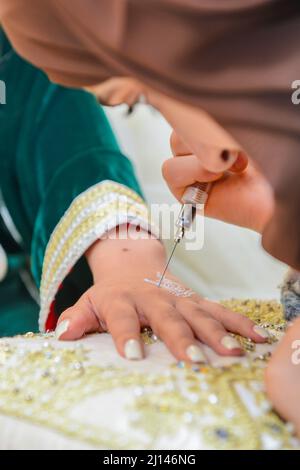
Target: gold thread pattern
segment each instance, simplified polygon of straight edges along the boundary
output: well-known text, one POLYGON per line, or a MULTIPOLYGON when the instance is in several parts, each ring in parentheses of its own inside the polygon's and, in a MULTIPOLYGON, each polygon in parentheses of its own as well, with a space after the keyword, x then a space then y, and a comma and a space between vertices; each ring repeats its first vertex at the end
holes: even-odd
MULTIPOLYGON (((174 443, 180 448, 194 448, 239 449, 293 449, 299 447, 299 442, 293 437, 291 425, 283 422, 273 410, 264 393, 263 374, 269 355, 254 357, 251 351, 244 362, 225 366, 198 366, 181 362, 150 373, 135 369, 107 364, 92 363, 92 352, 81 344, 59 343, 53 342, 53 334, 37 335, 30 333, 24 336, 0 341, 0 413, 52 429, 62 434, 99 448, 120 449, 156 449, 174 443), (109 425, 102 423, 102 418, 97 422, 86 422, 79 419, 74 410, 92 397, 96 398, 100 410, 102 401, 109 397, 111 407, 117 407, 123 395, 129 397, 122 409, 122 420, 127 419, 127 433, 121 433, 116 430, 116 421, 110 420, 109 425), (120 394, 116 397, 113 393, 119 390, 120 394)), ((229 307, 257 321, 259 315, 263 322, 273 325, 284 325, 281 307, 276 302, 233 301, 223 302, 229 307)), ((158 340, 147 327, 142 333, 143 340, 151 349, 158 340)), ((268 331, 274 331, 267 326, 268 331)))

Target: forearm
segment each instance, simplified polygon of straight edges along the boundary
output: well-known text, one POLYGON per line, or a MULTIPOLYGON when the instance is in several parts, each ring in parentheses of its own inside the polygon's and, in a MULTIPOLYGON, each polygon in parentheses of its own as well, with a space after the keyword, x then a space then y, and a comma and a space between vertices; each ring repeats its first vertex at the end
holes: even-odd
POLYGON ((122 225, 112 237, 110 233, 106 238, 98 241, 87 251, 86 257, 95 281, 102 279, 110 273, 114 273, 114 280, 118 277, 123 278, 125 271, 127 276, 133 276, 139 273, 146 276, 154 274, 158 271, 162 270, 166 259, 165 250, 162 244, 159 240, 150 237, 146 231, 135 232, 134 239, 127 236, 127 227, 122 225))

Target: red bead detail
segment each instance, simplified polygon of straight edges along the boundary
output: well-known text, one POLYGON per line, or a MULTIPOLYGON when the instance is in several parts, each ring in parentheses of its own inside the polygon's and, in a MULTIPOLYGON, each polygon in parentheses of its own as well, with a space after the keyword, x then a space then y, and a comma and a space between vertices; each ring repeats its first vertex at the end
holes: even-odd
POLYGON ((50 309, 46 322, 45 327, 45 331, 51 331, 55 330, 57 324, 58 318, 55 311, 55 300, 51 303, 50 309))

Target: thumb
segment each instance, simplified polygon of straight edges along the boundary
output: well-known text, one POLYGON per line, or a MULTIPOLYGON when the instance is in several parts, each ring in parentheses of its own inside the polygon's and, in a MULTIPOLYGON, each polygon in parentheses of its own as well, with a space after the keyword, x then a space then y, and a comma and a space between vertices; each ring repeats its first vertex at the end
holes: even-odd
POLYGON ((97 332, 95 331, 102 332, 104 331, 100 324, 99 320, 95 313, 91 302, 86 292, 74 305, 63 312, 59 319, 55 332, 56 338, 60 340, 74 340, 82 338, 86 333, 97 332))
POLYGON ((194 155, 188 155, 169 159, 164 162, 162 168, 162 174, 172 192, 178 200, 181 200, 182 195, 186 187, 197 182, 211 182, 219 179, 224 175, 221 173, 213 173, 204 169, 199 159, 194 155))

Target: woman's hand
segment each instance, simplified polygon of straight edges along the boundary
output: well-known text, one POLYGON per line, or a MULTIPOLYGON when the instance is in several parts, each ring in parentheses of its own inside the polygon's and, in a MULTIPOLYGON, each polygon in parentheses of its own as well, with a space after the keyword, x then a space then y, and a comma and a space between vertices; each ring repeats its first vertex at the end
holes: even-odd
MULTIPOLYGON (((218 304, 204 299, 195 294, 189 297, 177 297, 164 288, 145 282, 145 278, 156 280, 156 273, 162 270, 165 263, 164 249, 159 241, 151 239, 108 239, 97 242, 87 253, 87 258, 94 276, 94 284, 79 300, 75 305, 64 312, 60 317, 56 332, 59 339, 66 340, 79 339, 87 333, 110 331, 120 355, 129 359, 142 359, 144 355, 140 334, 141 327, 150 326, 177 359, 195 362, 206 362, 199 341, 208 345, 221 355, 241 355, 243 352, 238 342, 229 333, 237 333, 258 342, 266 341, 265 331, 256 326, 253 322, 241 315, 232 312, 218 304)), ((166 277, 176 283, 181 283, 168 272, 166 277)))
POLYGON ((296 427, 297 432, 300 438, 300 409, 299 405, 300 387, 300 317, 290 326, 272 356, 266 370, 265 378, 267 393, 276 411, 285 419, 293 423, 296 427))
POLYGON ((245 154, 241 152, 231 169, 225 173, 213 173, 204 169, 198 155, 192 154, 189 149, 174 132, 171 137, 171 145, 174 157, 166 161, 163 166, 163 175, 170 189, 177 199, 180 200, 186 187, 198 181, 203 182, 214 181, 205 210, 205 215, 233 224, 249 228, 261 233, 272 215, 274 203, 273 193, 271 187, 267 181, 245 154))

